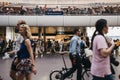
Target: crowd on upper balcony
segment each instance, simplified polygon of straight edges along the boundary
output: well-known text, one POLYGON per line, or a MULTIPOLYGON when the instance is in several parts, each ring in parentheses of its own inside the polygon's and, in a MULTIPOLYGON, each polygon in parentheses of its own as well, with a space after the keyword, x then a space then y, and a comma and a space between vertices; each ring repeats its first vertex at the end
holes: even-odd
POLYGON ((15 7, 9 6, 10 7, 6 6, 0 6, 0 14, 3 15, 44 15, 53 13, 53 15, 56 14, 60 15, 59 14, 59 13, 63 15, 105 15, 103 14, 110 15, 119 15, 120 13, 120 5, 116 4, 117 5, 108 5, 92 6, 87 7, 85 6, 83 7, 75 6, 59 7, 60 6, 52 7, 52 8, 47 6, 46 3, 44 6, 36 5, 35 7, 31 7, 21 6, 20 7, 14 6, 15 7))

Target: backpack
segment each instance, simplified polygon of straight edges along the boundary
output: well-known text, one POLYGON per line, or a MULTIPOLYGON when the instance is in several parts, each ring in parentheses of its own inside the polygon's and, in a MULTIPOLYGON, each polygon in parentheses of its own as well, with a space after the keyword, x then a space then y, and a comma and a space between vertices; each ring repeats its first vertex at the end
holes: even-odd
POLYGON ((82 58, 82 63, 85 69, 86 68, 90 68, 91 67, 91 63, 88 56, 87 58, 86 55, 83 55, 82 58))
POLYGON ((80 44, 80 53, 83 54, 85 53, 84 46, 85 46, 83 41, 81 41, 80 44))
POLYGON ((80 48, 83 49, 84 47, 85 46, 83 41, 81 41, 80 44, 80 48))

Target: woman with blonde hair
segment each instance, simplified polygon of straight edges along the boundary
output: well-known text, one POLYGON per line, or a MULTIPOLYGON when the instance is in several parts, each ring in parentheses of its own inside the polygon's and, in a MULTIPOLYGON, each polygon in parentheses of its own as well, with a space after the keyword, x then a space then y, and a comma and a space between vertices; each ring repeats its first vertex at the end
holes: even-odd
POLYGON ((18 56, 18 60, 19 62, 16 68, 18 69, 18 73, 17 71, 18 75, 18 80, 24 80, 24 79, 28 80, 32 80, 32 73, 36 74, 36 70, 34 60, 33 52, 30 39, 31 39, 31 31, 29 26, 25 24, 21 25, 20 24, 19 33, 23 36, 24 40, 21 44, 20 50, 18 56))

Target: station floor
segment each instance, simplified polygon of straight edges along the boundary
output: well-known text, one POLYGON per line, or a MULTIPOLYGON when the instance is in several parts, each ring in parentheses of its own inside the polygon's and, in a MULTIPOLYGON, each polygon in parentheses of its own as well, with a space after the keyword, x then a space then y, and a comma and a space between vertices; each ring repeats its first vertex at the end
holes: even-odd
MULTIPOLYGON (((33 79, 31 80, 50 80, 49 77, 50 72, 54 70, 61 69, 63 65, 62 56, 57 54, 57 55, 48 54, 48 55, 43 56, 42 58, 38 57, 35 61, 35 65, 37 69, 37 73, 35 76, 33 73, 33 79)), ((1 76, 3 80, 12 80, 9 76, 9 74, 11 63, 13 59, 12 58, 4 60, 0 57, 0 76, 1 76)), ((120 64, 118 67, 114 67, 115 71, 116 71, 115 80, 119 80, 120 80, 120 79, 118 79, 118 75, 120 74, 120 64)), ((71 66, 71 62, 70 62, 68 54, 65 54, 64 56, 67 66, 69 67, 71 66)), ((76 73, 74 73, 72 80, 76 80, 76 73)), ((116 57, 119 62, 120 60, 120 56, 119 56, 117 57, 116 57)), ((69 80, 71 79, 67 79, 65 80, 69 80)))

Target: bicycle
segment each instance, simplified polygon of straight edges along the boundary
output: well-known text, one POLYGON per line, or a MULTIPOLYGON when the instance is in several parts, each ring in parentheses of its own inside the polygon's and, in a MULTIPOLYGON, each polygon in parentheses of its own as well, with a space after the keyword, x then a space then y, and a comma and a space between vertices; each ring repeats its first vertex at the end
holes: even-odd
POLYGON ((90 72, 91 63, 89 59, 90 58, 85 55, 87 54, 83 54, 82 57, 82 70, 83 68, 82 72, 82 76, 81 74, 82 80, 92 80, 92 74, 90 72))
MULTIPOLYGON (((68 53, 60 53, 60 54, 62 57, 63 62, 64 66, 64 68, 63 66, 61 70, 55 70, 51 72, 49 77, 50 79, 51 80, 59 80, 60 79, 62 74, 63 74, 69 70, 69 68, 67 68, 65 60, 63 55, 68 53)), ((72 75, 67 78, 72 78, 73 75, 72 75)))
MULTIPOLYGON (((66 63, 64 58, 64 54, 68 54, 64 52, 63 52, 59 54, 62 56, 63 63, 64 65, 61 70, 55 70, 51 72, 49 76, 50 80, 60 80, 61 76, 70 69, 68 67, 67 69, 66 63)), ((92 75, 90 73, 90 69, 89 68, 85 68, 84 64, 83 66, 82 64, 83 69, 82 76, 81 74, 82 80, 89 80, 92 79, 92 75), (86 78, 87 78, 88 79, 86 79, 86 78)), ((72 80, 73 74, 68 77, 67 78, 67 79, 71 79, 72 80)), ((85 56, 81 56, 84 57, 85 59, 85 56)))

